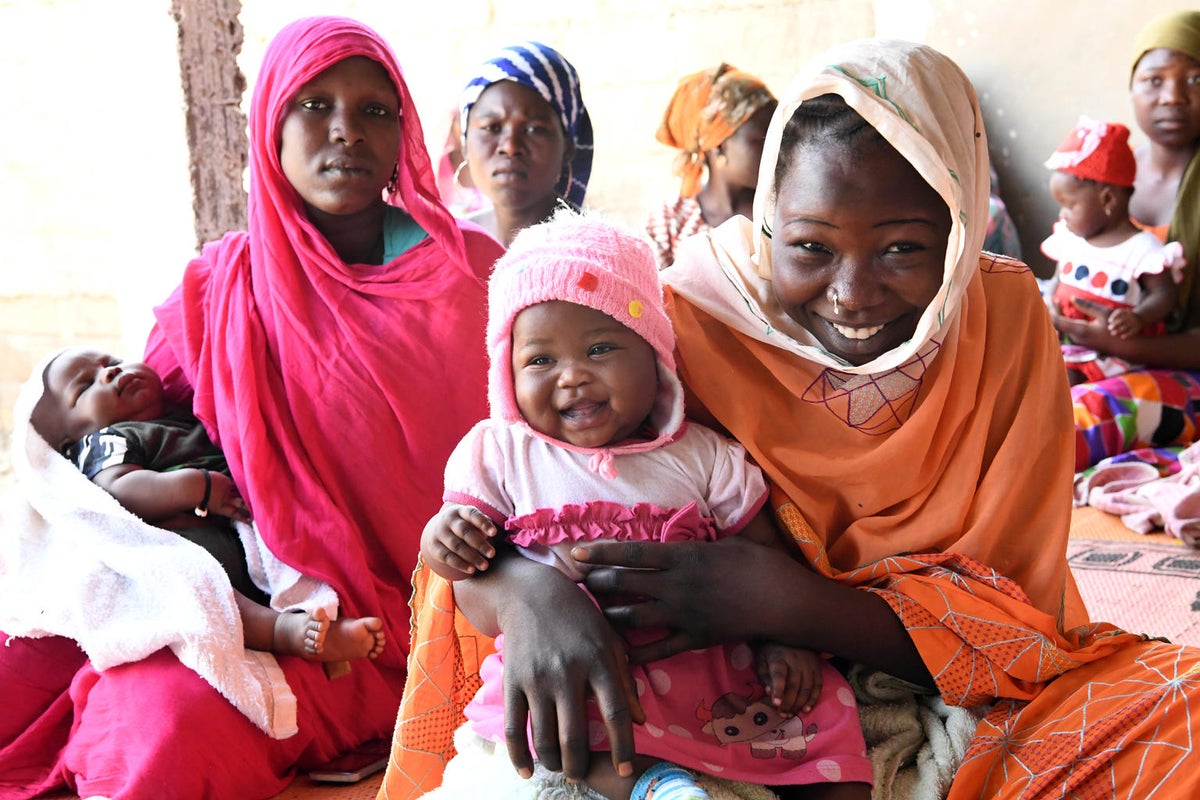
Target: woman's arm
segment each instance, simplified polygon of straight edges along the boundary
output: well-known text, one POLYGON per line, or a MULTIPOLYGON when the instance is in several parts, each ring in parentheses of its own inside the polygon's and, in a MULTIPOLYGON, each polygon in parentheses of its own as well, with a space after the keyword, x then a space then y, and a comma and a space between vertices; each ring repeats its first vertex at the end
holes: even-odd
POLYGON ((815 573, 780 549, 755 543, 747 537, 739 536, 703 543, 593 542, 577 546, 572 555, 593 567, 586 582, 594 593, 643 597, 639 602, 607 608, 605 614, 619 627, 644 628, 664 627, 672 632, 658 641, 632 650, 630 656, 636 663, 656 660, 680 652, 727 642, 762 638, 840 656, 887 672, 917 684, 932 687, 934 683, 908 633, 886 601, 872 593, 844 585, 815 573))
POLYGON ((1076 343, 1103 352, 1115 355, 1128 361, 1165 369, 1200 370, 1200 330, 1191 330, 1162 336, 1150 337, 1135 336, 1126 340, 1114 335, 1108 329, 1109 308, 1081 299, 1075 299, 1075 306, 1091 316, 1090 320, 1069 319, 1051 310, 1052 320, 1055 328, 1076 343))
POLYGON ((533 744, 540 762, 549 770, 563 772, 568 779, 581 780, 587 775, 590 759, 586 698, 594 695, 608 729, 614 766, 622 776, 632 775, 633 724, 645 720, 629 673, 624 644, 585 592, 554 568, 523 558, 507 547, 500 547, 488 570, 453 584, 456 604, 477 629, 488 636, 504 633, 504 684, 506 737, 511 761, 523 777, 532 776, 533 760, 526 731, 531 722, 533 744))
MULTIPOLYGON (((1144 275, 1138 280, 1143 292, 1141 300, 1132 311, 1143 325, 1150 325, 1163 320, 1176 307, 1178 296, 1175 283, 1170 271, 1161 273, 1144 275)), ((1119 335, 1121 331, 1114 331, 1119 335)))

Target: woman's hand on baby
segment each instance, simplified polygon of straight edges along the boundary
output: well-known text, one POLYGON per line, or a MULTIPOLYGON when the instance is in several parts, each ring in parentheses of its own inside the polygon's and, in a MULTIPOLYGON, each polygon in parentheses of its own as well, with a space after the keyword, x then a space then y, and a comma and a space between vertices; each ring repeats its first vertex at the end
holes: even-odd
POLYGON ((1067 318, 1055 309, 1051 309, 1051 320, 1056 330, 1065 335, 1076 344, 1105 352, 1110 352, 1108 347, 1114 339, 1109 329, 1108 321, 1112 309, 1102 304, 1081 298, 1075 298, 1072 302, 1073 306, 1087 315, 1088 319, 1067 318))
POLYGON ((797 714, 810 712, 817 703, 823 686, 822 665, 823 659, 812 650, 797 648, 773 642, 767 642, 758 646, 756 667, 760 681, 773 705, 785 714, 793 716, 797 714))
POLYGON ((1138 334, 1141 326, 1129 336, 1122 337, 1112 330, 1110 322, 1115 310, 1104 305, 1084 298, 1075 298, 1072 302, 1073 306, 1088 316, 1089 319, 1075 319, 1066 317, 1055 311, 1051 310, 1051 320, 1056 330, 1065 335, 1074 343, 1094 350, 1134 361, 1143 361, 1136 344, 1142 339, 1138 334))
POLYGON ((211 513, 248 523, 252 520, 250 511, 232 479, 222 473, 210 472, 211 489, 207 508, 211 513))
POLYGON ((455 586, 467 586, 501 577, 513 566, 521 569, 524 592, 506 592, 497 619, 504 636, 504 682, 505 732, 511 763, 524 778, 533 775, 530 737, 540 763, 551 771, 561 771, 569 781, 581 781, 587 775, 592 758, 587 700, 593 699, 607 730, 613 767, 623 777, 632 774, 634 754, 633 724, 646 720, 630 672, 624 643, 597 608, 591 598, 557 570, 514 555, 497 562, 499 574, 483 575, 455 586))
POLYGON ((585 580, 590 591, 619 601, 604 610, 617 629, 665 628, 669 632, 663 638, 631 649, 629 658, 636 663, 644 663, 689 650, 726 642, 753 639, 788 639, 778 634, 791 628, 788 618, 815 575, 780 549, 750 542, 747 537, 733 536, 714 542, 589 542, 575 547, 571 555, 592 567, 585 580))
POLYGON ((460 580, 487 569, 496 552, 491 540, 497 533, 496 525, 475 507, 447 502, 442 508, 426 525, 421 537, 421 554, 424 561, 433 571, 449 580, 460 580))

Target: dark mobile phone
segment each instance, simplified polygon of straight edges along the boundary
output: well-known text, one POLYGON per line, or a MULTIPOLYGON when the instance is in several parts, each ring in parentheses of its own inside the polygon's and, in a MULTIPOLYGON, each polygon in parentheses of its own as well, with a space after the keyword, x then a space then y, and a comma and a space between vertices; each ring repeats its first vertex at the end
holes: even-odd
POLYGON ((368 742, 336 758, 327 764, 308 773, 311 780, 322 782, 345 783, 355 783, 378 772, 386 767, 390 756, 391 744, 390 740, 380 739, 368 742))

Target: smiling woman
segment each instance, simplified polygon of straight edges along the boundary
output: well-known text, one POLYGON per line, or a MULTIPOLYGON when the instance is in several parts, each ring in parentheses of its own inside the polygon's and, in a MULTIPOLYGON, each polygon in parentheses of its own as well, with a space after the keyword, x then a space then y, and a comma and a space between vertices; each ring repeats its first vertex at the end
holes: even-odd
MULTIPOLYGON (((577 589, 551 567, 500 553, 485 571, 455 583, 451 594, 432 587, 418 610, 417 640, 431 645, 422 678, 462 680, 486 642, 463 621, 445 618, 456 608, 484 634, 503 633, 506 759, 527 773, 536 767, 588 779, 592 703, 605 721, 614 765, 638 753, 637 701, 649 692, 629 691, 629 671, 707 647, 763 639, 834 655, 861 670, 905 679, 913 710, 936 698, 964 715, 930 739, 965 732, 942 774, 922 773, 954 797, 1058 797, 1064 792, 1099 797, 1188 794, 1195 778, 1180 767, 1194 757, 1192 709, 1200 692, 1200 653, 1090 621, 1064 557, 1071 518, 1072 432, 1060 349, 1030 271, 1022 263, 981 251, 988 219, 989 159, 981 109, 973 86, 955 62, 925 45, 875 39, 849 43, 819 55, 780 99, 764 144, 753 222, 740 216, 681 245, 674 264, 662 272, 690 417, 730 433, 768 477, 773 515, 809 566, 740 534, 709 542, 587 541, 571 549, 597 602, 572 600, 577 589), (819 108, 834 93, 851 109, 819 108), (458 632, 462 647, 444 643, 458 632)), ((439 684, 422 692, 430 708, 406 700, 400 723, 422 733, 456 712, 459 687, 439 684)), ((887 750, 873 749, 878 797, 904 785, 887 750)), ((775 785, 781 798, 814 796, 761 769, 738 779, 775 785)), ((421 753, 401 736, 396 760, 442 751, 421 740, 421 753)), ((936 715, 922 710, 903 723, 919 730, 936 715)))
POLYGON ((774 295, 784 312, 811 333, 827 353, 858 367, 907 341, 915 332, 918 320, 941 286, 950 222, 947 206, 906 160, 837 95, 824 95, 804 103, 785 127, 775 170, 776 200, 771 244, 774 295))
POLYGON ((518 231, 548 218, 561 198, 576 209, 581 208, 590 175, 593 151, 591 120, 581 96, 578 76, 573 66, 554 49, 536 42, 526 42, 506 48, 482 65, 477 76, 469 81, 459 101, 466 164, 473 182, 494 206, 471 217, 508 246, 518 231))

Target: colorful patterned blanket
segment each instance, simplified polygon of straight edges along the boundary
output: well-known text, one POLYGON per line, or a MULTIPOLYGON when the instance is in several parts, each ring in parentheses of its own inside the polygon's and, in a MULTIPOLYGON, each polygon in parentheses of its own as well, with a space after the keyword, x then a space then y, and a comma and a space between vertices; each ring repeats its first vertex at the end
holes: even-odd
POLYGON ((1174 448, 1174 453, 1197 440, 1197 408, 1200 404, 1200 374, 1178 371, 1145 371, 1130 373, 1095 383, 1081 384, 1071 388, 1076 432, 1076 472, 1081 472, 1109 458, 1127 456, 1123 460, 1144 461, 1162 469, 1164 474, 1172 474, 1172 453, 1162 448, 1174 448))
POLYGON ((1197 441, 1196 410, 1200 400, 1200 373, 1149 371, 1130 373, 1093 384, 1082 384, 1072 388, 1077 442, 1074 498, 1076 506, 1088 505, 1117 516, 1132 531, 1145 534, 1158 530, 1200 547, 1200 445, 1197 441))

